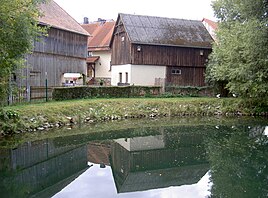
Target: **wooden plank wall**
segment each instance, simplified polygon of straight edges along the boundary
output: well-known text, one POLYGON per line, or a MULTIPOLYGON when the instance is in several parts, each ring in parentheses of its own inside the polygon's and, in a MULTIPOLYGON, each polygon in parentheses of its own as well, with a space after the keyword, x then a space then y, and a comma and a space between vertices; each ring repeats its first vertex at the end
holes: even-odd
POLYGON ((83 35, 58 29, 52 28, 51 27, 48 31, 48 36, 43 38, 39 41, 34 42, 34 52, 39 52, 57 55, 80 58, 86 58, 87 54, 87 36, 83 35))
POLYGON ((131 64, 131 44, 129 39, 124 29, 123 25, 119 23, 118 27, 116 27, 114 38, 112 46, 111 64, 114 65, 120 65, 127 64, 131 64))
POLYGON ((61 86, 61 78, 64 73, 79 73, 86 74, 86 68, 87 46, 87 36, 62 30, 52 28, 48 30, 48 37, 44 37, 39 41, 34 43, 34 49, 33 53, 26 56, 26 60, 27 68, 22 72, 24 77, 22 80, 21 84, 28 87, 31 86, 45 86, 45 79, 48 78, 48 86, 61 86), (45 75, 47 72, 47 76, 45 75))
POLYGON ((166 84, 167 86, 171 85, 188 86, 205 86, 205 67, 191 67, 188 66, 184 67, 167 67, 166 76, 166 84), (172 74, 172 69, 176 69, 181 70, 181 74, 172 74))
POLYGON ((36 53, 30 54, 27 57, 27 64, 29 71, 27 75, 25 80, 28 80, 30 86, 45 86, 45 80, 47 77, 48 81, 48 86, 61 86, 61 77, 62 77, 64 73, 86 73, 86 61, 82 59, 78 58, 69 57, 50 54, 39 53, 35 52, 36 53), (47 76, 46 77, 45 72, 47 72, 47 76))
POLYGON ((211 51, 210 49, 203 49, 193 48, 179 47, 165 46, 147 45, 143 45, 133 44, 131 50, 132 51, 133 59, 132 64, 139 65, 152 65, 177 66, 204 67, 207 58, 211 51), (142 47, 141 48, 141 51, 137 51, 138 46, 142 47), (200 51, 203 51, 203 55, 200 55, 200 51))

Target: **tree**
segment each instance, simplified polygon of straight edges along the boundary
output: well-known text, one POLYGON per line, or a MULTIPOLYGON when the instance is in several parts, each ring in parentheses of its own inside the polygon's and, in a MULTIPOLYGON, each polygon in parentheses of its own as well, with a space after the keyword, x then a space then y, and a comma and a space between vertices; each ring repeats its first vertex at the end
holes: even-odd
POLYGON ((0 0, 0 64, 0 102, 6 97, 7 91, 7 87, 11 74, 15 72, 18 67, 23 64, 24 60, 24 55, 30 52, 33 46, 32 47, 33 40, 37 38, 44 33, 44 28, 38 25, 38 18, 41 14, 37 6, 45 0, 0 0))
POLYGON ((226 87, 229 91, 246 97, 261 98, 267 96, 268 90, 268 46, 268 0, 215 0, 212 5, 215 15, 219 20, 219 26, 216 34, 217 36, 217 42, 214 44, 213 49, 207 69, 206 79, 210 84, 225 83, 226 87))

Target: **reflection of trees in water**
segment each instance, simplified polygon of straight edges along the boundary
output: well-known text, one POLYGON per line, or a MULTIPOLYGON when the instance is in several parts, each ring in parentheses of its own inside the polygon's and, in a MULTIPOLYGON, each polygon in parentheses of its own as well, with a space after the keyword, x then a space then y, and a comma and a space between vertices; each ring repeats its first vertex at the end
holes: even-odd
POLYGON ((220 132, 211 134, 206 141, 206 147, 211 168, 211 178, 213 182, 211 198, 212 197, 267 197, 268 193, 268 138, 262 134, 264 127, 242 127, 236 128, 226 127, 221 130, 220 126, 220 132))

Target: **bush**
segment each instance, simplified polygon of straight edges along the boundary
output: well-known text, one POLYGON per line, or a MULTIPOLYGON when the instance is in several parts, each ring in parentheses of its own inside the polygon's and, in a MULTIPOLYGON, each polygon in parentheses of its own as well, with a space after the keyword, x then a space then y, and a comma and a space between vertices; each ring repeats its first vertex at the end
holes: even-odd
POLYGON ((213 88, 211 87, 206 86, 202 87, 194 86, 166 86, 165 88, 165 92, 173 95, 188 96, 209 96, 213 95, 213 88))
POLYGON ((102 86, 94 87, 85 86, 82 86, 78 87, 70 87, 54 88, 54 89, 52 93, 52 98, 55 100, 64 100, 73 99, 94 98, 124 98, 135 97, 159 95, 161 87, 157 86, 149 86, 151 87, 143 86, 121 86, 123 87, 117 86, 112 86, 106 87, 102 86))

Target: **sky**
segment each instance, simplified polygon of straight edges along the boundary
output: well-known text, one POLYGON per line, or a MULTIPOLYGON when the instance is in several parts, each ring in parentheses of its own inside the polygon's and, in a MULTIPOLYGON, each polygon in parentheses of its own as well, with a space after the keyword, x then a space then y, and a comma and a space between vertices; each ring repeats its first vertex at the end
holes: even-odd
POLYGON ((203 18, 207 18, 212 20, 216 20, 214 16, 213 10, 211 6, 212 0, 160 0, 162 1, 154 0, 90 0, 53 0, 59 5, 70 15, 74 18, 77 22, 82 23, 84 17, 88 17, 89 21, 97 21, 98 18, 106 19, 107 20, 112 19, 116 20, 118 13, 145 15, 154 16, 183 19, 202 20, 203 18))
POLYGON ((71 198, 75 197, 80 198, 96 197, 101 198, 155 198, 174 198, 179 196, 177 195, 183 195, 184 198, 204 198, 210 195, 209 189, 210 191, 212 185, 209 181, 210 173, 208 172, 200 179, 198 183, 189 185, 176 186, 151 190, 142 191, 126 193, 122 193, 118 194, 116 188, 111 167, 106 165, 106 168, 98 168, 101 166, 98 164, 88 163, 94 165, 87 170, 72 182, 51 198, 71 198))

